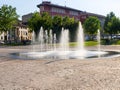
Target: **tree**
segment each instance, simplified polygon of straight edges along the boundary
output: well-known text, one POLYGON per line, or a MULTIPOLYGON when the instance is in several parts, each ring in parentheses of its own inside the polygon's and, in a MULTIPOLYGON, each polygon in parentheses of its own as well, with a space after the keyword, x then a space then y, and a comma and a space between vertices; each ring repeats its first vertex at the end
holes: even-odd
POLYGON ((16 8, 11 7, 13 6, 3 5, 0 9, 0 32, 6 32, 12 29, 18 20, 18 16, 19 17, 16 12, 16 8))
POLYGON ((70 18, 67 16, 63 18, 63 27, 67 29, 72 30, 76 29, 76 28, 78 24, 78 20, 77 22, 74 18, 70 18))
POLYGON ((118 34, 120 31, 120 19, 116 17, 112 17, 111 21, 111 25, 110 30, 111 30, 110 34, 118 34))
POLYGON ((52 27, 52 19, 50 15, 46 12, 45 12, 41 14, 42 21, 42 25, 45 30, 50 30, 52 27))
POLYGON ((62 29, 63 25, 62 22, 63 24, 62 19, 62 17, 58 15, 57 15, 53 17, 52 22, 53 28, 52 26, 53 33, 56 33, 57 39, 59 41, 61 29, 62 29))
POLYGON ((112 18, 116 16, 115 15, 113 12, 111 12, 108 14, 107 15, 105 19, 104 28, 104 32, 109 34, 111 31, 110 29, 112 18))
POLYGON ((28 26, 30 29, 32 33, 33 29, 36 35, 36 39, 38 36, 40 28, 42 25, 42 19, 39 13, 37 12, 36 11, 28 21, 28 26))
POLYGON ((69 35, 70 33, 69 37, 70 35, 70 41, 75 41, 76 40, 76 36, 75 36, 77 29, 78 25, 78 21, 73 18, 65 17, 63 19, 63 26, 65 29, 69 29, 69 35))
POLYGON ((44 30, 48 30, 48 38, 49 36, 49 30, 52 29, 52 32, 56 34, 58 42, 59 40, 59 39, 62 28, 63 26, 65 29, 69 29, 72 34, 71 36, 73 36, 73 32, 75 32, 75 30, 78 24, 77 20, 76 22, 74 18, 64 17, 63 19, 61 16, 57 15, 52 18, 51 17, 47 12, 46 14, 46 12, 41 14, 41 15, 37 12, 35 12, 28 22, 28 25, 32 32, 32 30, 34 30, 36 35, 36 39, 37 38, 40 30, 41 25, 42 26, 44 30))
MULTIPOLYGON (((84 26, 85 33, 89 35, 93 35, 97 34, 97 30, 100 29, 100 22, 98 18, 96 17, 91 16, 89 17, 85 20, 83 27, 84 26)), ((91 39, 93 39, 92 37, 91 39)))
POLYGON ((41 26, 42 27, 43 27, 44 30, 50 30, 52 27, 52 19, 49 14, 45 12, 46 13, 42 13, 40 16, 40 13, 36 12, 35 12, 31 18, 30 18, 28 22, 28 26, 32 32, 34 30, 36 37, 37 40, 38 36, 41 26))
POLYGON ((111 35, 111 39, 112 39, 112 34, 118 34, 120 31, 120 19, 116 17, 114 13, 112 12, 111 11, 109 15, 108 13, 106 19, 105 17, 104 29, 105 33, 110 34, 111 35))

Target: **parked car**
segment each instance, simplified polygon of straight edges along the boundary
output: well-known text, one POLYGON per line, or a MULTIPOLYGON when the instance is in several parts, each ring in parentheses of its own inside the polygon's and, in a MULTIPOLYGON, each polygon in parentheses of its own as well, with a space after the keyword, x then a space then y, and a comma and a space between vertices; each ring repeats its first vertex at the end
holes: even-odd
POLYGON ((5 42, 4 41, 0 41, 0 44, 5 44, 5 42))
POLYGON ((111 37, 114 39, 120 39, 120 35, 115 35, 111 37))

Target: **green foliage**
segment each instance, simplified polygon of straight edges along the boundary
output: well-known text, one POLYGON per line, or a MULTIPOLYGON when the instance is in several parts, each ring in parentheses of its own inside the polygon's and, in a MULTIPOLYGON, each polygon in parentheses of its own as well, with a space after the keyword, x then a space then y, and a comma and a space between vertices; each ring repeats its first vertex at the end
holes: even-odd
POLYGON ((114 33, 112 34, 118 34, 120 31, 120 19, 116 17, 112 17, 111 24, 112 24, 110 28, 110 29, 112 33, 110 34, 114 33))
POLYGON ((85 33, 91 35, 92 35, 96 34, 98 29, 100 29, 100 22, 98 18, 96 17, 91 16, 89 17, 85 20, 83 27, 84 26, 85 33))
POLYGON ((52 27, 53 33, 56 33, 57 39, 59 41, 60 34, 62 27, 62 17, 58 15, 57 15, 53 17, 52 22, 52 27))
POLYGON ((39 32, 40 28, 42 27, 46 30, 50 30, 52 27, 52 19, 48 13, 44 13, 41 15, 37 12, 35 12, 31 18, 30 18, 28 22, 28 26, 32 32, 34 29, 34 31, 36 35, 36 39, 37 39, 39 32))
POLYGON ((116 45, 120 45, 120 40, 118 40, 116 44, 116 45))
POLYGON ((71 26, 70 25, 74 23, 74 17, 73 19, 68 17, 69 16, 67 16, 63 18, 63 27, 66 29, 71 29, 71 26))
POLYGON ((38 36, 37 33, 38 35, 41 26, 42 26, 44 30, 48 30, 48 34, 49 32, 49 30, 52 29, 52 33, 56 33, 57 39, 59 41, 60 34, 62 27, 66 29, 69 29, 70 31, 70 35, 71 39, 75 40, 74 39, 74 36, 73 38, 76 29, 78 25, 78 20, 77 22, 74 18, 64 17, 64 18, 61 16, 57 15, 52 18, 51 17, 47 12, 46 14, 46 12, 41 14, 41 15, 37 12, 35 12, 28 22, 28 25, 31 31, 33 31, 34 30, 36 34, 36 38, 38 36))
POLYGON ((111 14, 107 14, 107 16, 105 20, 104 27, 105 34, 106 33, 111 35, 111 40, 112 38, 112 34, 118 34, 120 31, 120 19, 116 17, 114 13, 112 12, 109 13, 111 14))
POLYGON ((65 29, 69 29, 70 33, 70 41, 75 41, 76 37, 76 35, 75 35, 77 30, 78 24, 78 20, 77 22, 74 18, 64 17, 63 20, 63 26, 65 29))
POLYGON ((70 18, 67 16, 63 18, 63 27, 66 29, 72 30, 76 29, 76 28, 78 25, 78 20, 77 22, 74 18, 70 18))
POLYGON ((96 41, 86 41, 85 44, 85 46, 94 46, 98 45, 98 42, 96 41))
MULTIPOLYGON (((98 45, 98 42, 96 41, 85 41, 85 46, 94 46, 98 45)), ((70 42, 69 45, 71 47, 76 47, 77 46, 77 42, 70 42)))
POLYGON ((71 47, 76 47, 77 46, 77 42, 70 42, 69 45, 71 47))
POLYGON ((111 32, 112 19, 114 16, 115 18, 115 14, 112 12, 111 11, 109 15, 108 13, 105 19, 104 27, 105 33, 106 33, 110 34, 111 32))
POLYGON ((53 27, 52 28, 54 33, 56 33, 56 32, 61 30, 62 26, 62 17, 58 15, 56 16, 54 16, 52 20, 52 25, 53 27))
POLYGON ((107 39, 102 39, 101 42, 102 45, 120 45, 120 40, 118 39, 111 39, 113 40, 107 39))
POLYGON ((34 29, 34 31, 36 35, 36 39, 37 39, 39 32, 41 25, 42 27, 42 21, 41 23, 42 18, 41 18, 39 13, 37 12, 36 11, 28 21, 28 28, 29 26, 31 33, 34 29))
POLYGON ((42 19, 41 24, 42 22, 42 27, 46 30, 50 30, 52 27, 52 19, 50 15, 46 12, 44 12, 41 16, 41 21, 42 19))
POLYGON ((17 21, 19 16, 18 16, 16 12, 16 8, 11 7, 13 6, 3 5, 0 9, 0 32, 6 31, 4 32, 6 32, 11 29, 13 28, 17 21))
POLYGON ((32 32, 34 29, 35 32, 39 32, 38 31, 42 25, 41 20, 40 14, 37 12, 36 12, 31 16, 33 17, 28 20, 28 26, 32 32))

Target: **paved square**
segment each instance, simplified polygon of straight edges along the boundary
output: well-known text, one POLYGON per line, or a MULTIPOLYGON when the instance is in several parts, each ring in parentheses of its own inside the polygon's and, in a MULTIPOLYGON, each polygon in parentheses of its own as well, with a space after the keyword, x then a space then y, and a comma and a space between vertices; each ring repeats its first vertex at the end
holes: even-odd
MULTIPOLYGON (((120 57, 104 58, 93 59, 83 60, 79 60, 75 59, 71 60, 24 60, 14 59, 9 57, 9 53, 16 52, 21 52, 30 50, 31 47, 27 46, 16 46, 14 47, 1 47, 0 50, 0 90, 120 90, 120 57)), ((120 46, 102 46, 101 48, 104 50, 120 50, 120 46)), ((87 49, 96 49, 96 47, 87 47, 87 49)))

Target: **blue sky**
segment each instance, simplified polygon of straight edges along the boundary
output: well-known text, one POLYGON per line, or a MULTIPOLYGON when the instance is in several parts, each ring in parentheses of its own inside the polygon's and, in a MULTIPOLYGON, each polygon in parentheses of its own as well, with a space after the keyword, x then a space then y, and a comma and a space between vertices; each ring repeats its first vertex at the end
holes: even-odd
MULTIPOLYGON (((66 0, 66 4, 65 5, 65 0, 48 0, 55 4, 61 5, 63 6, 67 5, 66 6, 77 9, 84 11, 98 14, 105 15, 112 11, 114 12, 117 17, 120 17, 120 0, 66 0)), ((14 7, 16 7, 17 11, 17 13, 21 16, 35 11, 39 11, 39 10, 36 5, 40 4, 43 1, 41 0, 0 0, 0 8, 3 4, 12 5, 14 7)))

